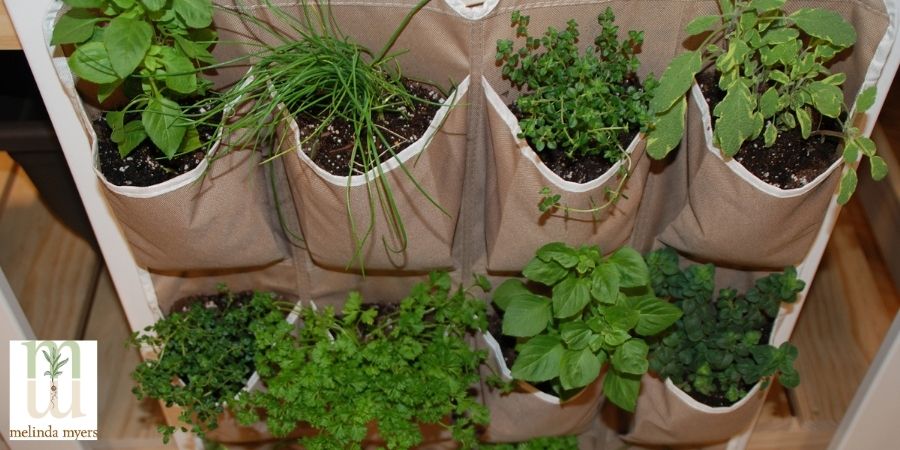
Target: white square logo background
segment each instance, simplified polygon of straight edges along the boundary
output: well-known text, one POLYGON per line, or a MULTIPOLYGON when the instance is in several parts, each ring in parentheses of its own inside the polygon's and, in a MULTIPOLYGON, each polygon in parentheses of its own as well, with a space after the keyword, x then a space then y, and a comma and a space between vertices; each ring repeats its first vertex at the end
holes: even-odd
POLYGON ((97 424, 97 341, 9 341, 10 359, 9 363, 10 377, 10 440, 45 440, 49 439, 66 440, 96 440, 97 424), (58 347, 61 360, 68 358, 68 362, 61 367, 61 373, 56 379, 57 391, 56 407, 51 409, 51 378, 44 373, 51 368, 42 351, 48 348, 43 342, 52 342, 58 347), (57 436, 35 436, 35 432, 29 432, 30 436, 17 436, 14 431, 34 430, 57 436), (35 366, 33 379, 29 377, 29 358, 33 358, 35 366), (77 348, 79 375, 75 377, 76 356, 72 344, 77 348), (85 431, 94 432, 86 435, 85 431), (36 349, 32 354, 30 348, 36 349), (80 431, 77 436, 73 434, 80 431))

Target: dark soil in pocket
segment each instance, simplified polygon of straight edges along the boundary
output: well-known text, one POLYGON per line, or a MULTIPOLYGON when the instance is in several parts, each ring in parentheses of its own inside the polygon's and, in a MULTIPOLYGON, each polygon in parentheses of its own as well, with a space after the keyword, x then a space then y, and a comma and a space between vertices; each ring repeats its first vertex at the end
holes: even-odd
MULTIPOLYGON (((840 139, 834 137, 812 136, 807 140, 803 140, 799 126, 786 132, 780 132, 774 144, 770 147, 765 147, 763 135, 752 141, 745 142, 734 158, 758 178, 771 185, 784 189, 792 189, 802 187, 827 170, 840 156, 838 150, 840 139)), ((715 107, 725 96, 725 92, 718 88, 716 74, 707 72, 696 77, 712 114, 715 107)), ((836 120, 822 116, 817 111, 811 110, 812 130, 840 131, 840 126, 836 120)))
MULTIPOLYGON (((391 148, 386 147, 383 142, 376 138, 376 146, 379 152, 378 161, 370 161, 368 165, 369 169, 393 157, 392 153, 397 153, 415 142, 424 135, 444 99, 442 94, 432 87, 409 80, 404 80, 408 92, 414 96, 425 101, 414 102, 412 110, 404 107, 399 110, 387 111, 375 118, 375 125, 380 128, 391 148)), ((353 150, 356 139, 353 125, 342 118, 335 119, 318 137, 306 142, 322 122, 313 115, 304 114, 296 117, 304 150, 317 165, 332 174, 339 176, 358 175, 364 173, 364 164, 363 155, 358 151, 353 156, 353 150)))
POLYGON ((224 294, 196 295, 179 299, 169 308, 169 314, 186 312, 198 304, 207 309, 215 309, 221 312, 231 308, 239 308, 250 303, 254 295, 252 291, 244 291, 234 293, 224 294))
MULTIPOLYGON (((145 187, 161 183, 190 171, 199 165, 204 158, 208 143, 214 139, 216 127, 204 124, 198 125, 198 131, 202 145, 200 149, 169 159, 158 149, 148 137, 123 159, 120 155, 117 144, 111 140, 111 129, 104 116, 92 122, 98 141, 98 152, 100 169, 107 181, 118 186, 132 186, 145 187)), ((188 99, 180 102, 182 107, 189 107, 196 103, 199 99, 188 99)), ((124 121, 140 120, 140 113, 129 113, 124 121)))

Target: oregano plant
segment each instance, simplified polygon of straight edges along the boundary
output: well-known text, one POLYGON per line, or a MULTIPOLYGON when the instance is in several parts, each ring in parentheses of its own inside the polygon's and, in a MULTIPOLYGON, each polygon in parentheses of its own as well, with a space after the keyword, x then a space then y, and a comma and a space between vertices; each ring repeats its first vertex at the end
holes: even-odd
POLYGON ((779 382, 788 389, 799 385, 799 376, 793 365, 798 350, 788 341, 778 347, 767 344, 773 323, 782 303, 793 303, 805 285, 793 267, 761 278, 744 295, 731 288, 720 289, 716 296, 714 282, 715 268, 712 264, 692 265, 680 270, 678 254, 669 248, 649 253, 646 257, 654 290, 658 295, 669 298, 684 311, 684 315, 668 330, 655 338, 650 345, 650 370, 661 377, 670 379, 679 388, 711 406, 728 406, 746 396, 750 388, 758 382, 766 383, 777 374, 779 382))
MULTIPOLYGON (((464 448, 477 448, 476 425, 488 423, 488 411, 471 394, 470 387, 480 382, 479 368, 485 357, 484 351, 474 350, 467 341, 467 336, 484 331, 487 325, 486 305, 469 291, 476 288, 453 288, 448 273, 432 273, 428 281, 415 285, 408 296, 395 305, 365 305, 359 293, 351 293, 342 309, 305 307, 299 312, 302 325, 297 329, 274 318, 257 324, 251 329, 257 345, 256 367, 267 389, 253 392, 243 392, 240 397, 239 419, 246 424, 258 420, 259 411, 264 412, 267 425, 276 436, 284 436, 293 431, 299 422, 305 422, 320 431, 317 435, 300 439, 305 449, 358 448, 368 433, 370 424, 375 423, 388 449, 411 449, 424 440, 418 424, 442 424, 464 448)), ((490 287, 486 279, 480 277, 475 281, 481 289, 490 287)))
POLYGON ((609 364, 603 383, 603 391, 610 401, 629 412, 634 410, 640 386, 640 378, 648 369, 647 358, 649 347, 645 339, 665 330, 682 315, 679 308, 656 297, 650 286, 650 274, 641 254, 626 246, 604 257, 598 247, 584 246, 576 248, 560 243, 550 243, 540 248, 522 272, 530 285, 516 279, 507 280, 498 287, 493 297, 494 304, 503 311, 502 333, 519 339, 516 359, 511 369, 514 378, 530 382, 549 382, 554 392, 562 398, 569 397, 598 378, 604 365, 609 364))
MULTIPOLYGON (((848 113, 862 114, 874 104, 876 94, 874 86, 861 91, 852 110, 845 104, 842 86, 846 79, 844 73, 832 73, 827 64, 841 52, 855 45, 857 35, 852 25, 835 12, 818 8, 802 8, 789 14, 782 8, 787 0, 718 0, 720 14, 697 17, 684 29, 688 35, 705 37, 697 49, 676 56, 664 72, 650 106, 655 118, 648 133, 647 152, 652 158, 662 158, 679 144, 684 131, 685 95, 699 72, 712 68, 719 74, 718 85, 726 94, 714 109, 713 135, 715 143, 727 157, 734 156, 746 142, 763 137, 766 148, 772 146, 780 134, 798 127, 804 140, 819 136, 836 136, 843 140, 843 158, 848 163, 855 162, 861 152, 869 159, 872 177, 878 181, 886 175, 887 165, 876 153, 874 142, 862 134, 848 113), (841 129, 836 131, 821 129, 814 113, 838 121, 841 129)), ((853 170, 846 172, 840 186, 838 203, 846 203, 855 189, 857 177, 853 170)))
POLYGON ((620 41, 613 11, 609 7, 596 18, 601 30, 592 45, 582 52, 578 46, 580 34, 576 20, 569 20, 564 31, 551 27, 540 37, 528 34, 530 17, 514 10, 511 18, 512 26, 516 28, 516 38, 524 38, 524 45, 516 49, 513 40, 498 40, 496 59, 502 66, 502 75, 523 91, 514 104, 521 113, 519 138, 525 138, 536 152, 543 152, 559 149, 570 159, 591 155, 601 155, 610 163, 625 161, 620 167, 618 188, 607 190, 605 203, 593 202, 588 209, 559 204, 559 198, 546 189, 542 191, 541 211, 560 209, 570 212, 597 212, 615 203, 631 169, 631 162, 623 138, 643 129, 650 118, 648 105, 657 81, 650 76, 642 84, 635 73, 640 65, 635 53, 643 42, 643 32, 629 30, 628 37, 620 41))
POLYGON ((107 112, 106 119, 112 130, 111 137, 123 158, 147 138, 168 158, 195 150, 202 146, 195 122, 189 118, 190 111, 179 103, 205 95, 212 83, 198 75, 200 68, 215 63, 209 48, 216 42, 217 36, 212 27, 213 7, 211 0, 63 0, 71 9, 62 15, 54 27, 51 44, 72 44, 75 49, 68 58, 68 64, 75 75, 98 86, 98 101, 102 103, 120 88, 130 100, 121 110, 107 112))

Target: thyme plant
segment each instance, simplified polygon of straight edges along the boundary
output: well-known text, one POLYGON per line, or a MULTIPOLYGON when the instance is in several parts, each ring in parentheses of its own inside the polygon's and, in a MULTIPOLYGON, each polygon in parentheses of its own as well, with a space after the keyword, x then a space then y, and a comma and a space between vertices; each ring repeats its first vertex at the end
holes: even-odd
MULTIPOLYGON (((128 343, 137 348, 149 348, 158 356, 140 363, 131 374, 136 383, 133 392, 139 400, 147 397, 162 400, 169 406, 176 405, 182 409, 178 419, 191 426, 190 431, 203 438, 206 431, 216 429, 218 425, 218 417, 242 389, 253 371, 257 343, 251 331, 253 324, 266 318, 275 318, 287 325, 282 310, 287 305, 271 293, 235 294, 224 289, 220 294, 224 299, 216 304, 193 303, 186 311, 173 313, 141 331, 133 333, 128 343), (249 301, 238 299, 250 295, 249 301)), ((161 425, 158 430, 163 434, 163 441, 167 443, 175 430, 174 426, 161 425)))
POLYGON ((652 76, 647 78, 642 87, 635 73, 640 65, 635 53, 643 42, 643 32, 629 31, 628 37, 620 42, 612 8, 608 8, 596 18, 601 30, 591 46, 582 53, 577 46, 580 34, 576 20, 569 20, 564 31, 551 27, 540 38, 527 33, 530 17, 514 10, 511 20, 518 38, 524 38, 524 45, 516 50, 513 40, 498 40, 496 59, 502 66, 502 75, 523 91, 515 103, 521 114, 519 138, 525 138, 536 152, 561 149, 568 158, 576 159, 583 156, 600 155, 612 164, 625 159, 618 172, 619 183, 615 189, 609 189, 604 193, 606 200, 603 204, 592 202, 589 208, 578 208, 560 204, 560 197, 547 188, 541 189, 542 200, 538 208, 543 212, 561 209, 568 213, 596 213, 616 203, 631 171, 631 160, 622 137, 643 129, 649 120, 648 104, 657 83, 652 76))
MULTIPOLYGON (((782 8, 787 0, 718 0, 720 14, 698 17, 687 25, 686 34, 706 36, 697 50, 685 52, 674 58, 660 79, 660 86, 649 106, 656 117, 648 135, 647 152, 654 158, 661 158, 678 145, 684 130, 685 95, 699 72, 712 67, 719 73, 718 86, 727 94, 715 108, 714 140, 726 157, 735 155, 744 143, 763 136, 765 145, 770 147, 782 132, 799 127, 804 140, 819 136, 837 136, 843 139, 843 158, 848 163, 855 163, 860 153, 869 158, 872 178, 878 180, 886 175, 887 167, 883 159, 877 155, 874 142, 861 134, 847 115, 851 110, 844 102, 844 93, 841 86, 847 78, 844 73, 832 73, 827 64, 841 52, 855 45, 857 36, 854 27, 833 11, 815 8, 803 8, 789 14, 782 8), (813 123, 814 112, 839 122, 842 129, 838 132, 820 129, 820 122, 813 123)), ((848 201, 857 184, 856 172, 846 171, 840 185, 839 204, 848 201)), ((864 112, 874 104, 876 92, 874 86, 860 92, 853 110, 858 114, 864 112)))

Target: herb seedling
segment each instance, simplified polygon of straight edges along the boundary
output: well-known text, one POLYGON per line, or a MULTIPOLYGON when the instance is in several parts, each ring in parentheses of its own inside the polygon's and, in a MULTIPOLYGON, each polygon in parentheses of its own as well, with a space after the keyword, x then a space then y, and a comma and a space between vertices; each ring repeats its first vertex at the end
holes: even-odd
POLYGON ((51 378, 50 396, 50 409, 55 408, 58 395, 58 388, 56 384, 56 380, 62 373, 61 368, 70 360, 67 358, 61 361, 59 360, 61 356, 58 349, 55 346, 51 347, 49 354, 47 350, 42 350, 43 355, 49 364, 49 370, 44 372, 44 376, 47 376, 51 378))
POLYGON ((560 150, 569 158, 601 154, 610 164, 625 159, 619 170, 620 182, 616 188, 605 191, 606 202, 602 204, 592 202, 589 209, 568 207, 559 203, 559 196, 552 195, 547 187, 541 193, 543 199, 539 206, 542 212, 559 209, 575 213, 597 213, 616 202, 631 170, 630 157, 622 143, 622 137, 642 129, 649 120, 648 107, 656 82, 651 76, 641 85, 635 73, 640 64, 634 53, 644 41, 643 32, 629 31, 627 39, 618 42, 618 27, 614 25, 615 15, 609 7, 596 18, 602 30, 583 54, 578 49, 579 25, 572 19, 563 31, 550 27, 541 38, 528 35, 529 17, 515 10, 512 15, 512 26, 516 27, 516 36, 525 39, 525 45, 515 50, 512 40, 500 40, 497 44, 496 60, 503 63, 502 74, 523 91, 515 104, 522 113, 520 138, 526 138, 536 152, 560 150))
POLYGON ((674 326, 651 342, 650 370, 670 380, 682 390, 713 406, 727 406, 743 398, 751 387, 761 380, 766 383, 777 374, 780 383, 789 389, 799 385, 799 377, 793 365, 798 349, 786 342, 777 348, 765 343, 781 304, 794 302, 804 286, 793 267, 760 279, 744 295, 740 295, 733 289, 721 289, 714 301, 714 279, 715 267, 711 264, 691 266, 683 270, 679 269, 677 252, 668 248, 647 254, 647 260, 654 289, 658 295, 668 297, 683 309, 684 315, 674 326))
MULTIPOLYGON (((720 75, 718 85, 727 95, 715 108, 714 140, 726 157, 734 156, 745 142, 764 136, 765 146, 771 146, 782 132, 799 127, 804 140, 816 136, 835 136, 843 139, 843 157, 846 163, 854 163, 861 153, 870 159, 872 179, 879 180, 886 176, 887 167, 883 159, 875 154, 875 143, 860 132, 846 116, 850 109, 843 102, 844 94, 841 86, 847 77, 841 73, 834 74, 825 66, 839 53, 855 44, 857 36, 853 26, 831 10, 805 8, 787 14, 782 8, 786 0, 719 0, 720 14, 698 17, 686 26, 686 32, 691 35, 707 35, 697 50, 683 53, 674 58, 660 79, 660 84, 650 105, 655 121, 648 134, 647 152, 654 158, 661 158, 678 145, 684 130, 685 96, 698 73, 713 65, 720 75), (819 124, 814 122, 814 111, 822 116, 836 119, 843 129, 839 132, 818 129, 819 124)), ((842 177, 838 203, 846 203, 856 188, 856 171, 850 170, 842 177)), ((876 92, 874 86, 860 92, 853 110, 859 115, 874 105, 876 92)))
POLYGON ((72 72, 80 78, 98 85, 98 100, 102 103, 121 87, 131 101, 121 110, 107 112, 106 119, 112 130, 112 138, 123 158, 147 138, 168 158, 195 150, 202 146, 195 122, 187 116, 192 108, 185 109, 178 103, 205 95, 212 83, 196 75, 200 66, 214 63, 214 59, 208 48, 216 42, 216 34, 212 27, 213 6, 211 0, 63 0, 71 9, 62 16, 54 28, 51 44, 74 44, 75 50, 67 59, 72 72), (139 113, 140 119, 132 119, 139 113))
MULTIPOLYGON (((254 360, 258 347, 251 331, 256 322, 275 317, 287 326, 282 309, 290 306, 271 293, 235 294, 224 290, 220 293, 221 301, 214 304, 196 303, 184 312, 175 312, 145 329, 143 333, 135 332, 128 343, 136 348, 147 347, 159 355, 154 359, 148 359, 139 364, 132 374, 136 384, 133 392, 139 400, 148 397, 162 400, 168 405, 179 405, 182 409, 179 420, 192 426, 190 431, 202 437, 206 431, 218 428, 218 414, 223 412, 225 403, 231 404, 254 370, 254 360)), ((159 429, 166 443, 175 431, 175 427, 162 425, 159 429)))
MULTIPOLYGON (((418 423, 444 424, 463 448, 477 448, 475 425, 488 423, 487 409, 471 396, 469 388, 480 380, 478 369, 486 354, 471 348, 465 337, 484 330, 487 325, 485 303, 462 288, 453 289, 447 273, 432 273, 427 282, 415 285, 409 295, 396 305, 377 307, 364 305, 358 292, 350 294, 339 315, 331 306, 320 310, 305 306, 299 313, 303 326, 297 330, 281 321, 273 319, 256 325, 252 331, 258 347, 256 366, 268 390, 241 393, 238 418, 247 424, 258 420, 258 410, 264 411, 268 427, 277 436, 286 436, 302 421, 319 430, 318 436, 302 438, 303 447, 311 449, 358 448, 368 433, 368 424, 375 422, 388 448, 413 448, 423 440, 418 423)), ((481 288, 490 287, 483 277, 476 281, 481 288)))
POLYGON ((522 272, 528 280, 548 287, 552 293, 550 298, 533 292, 519 279, 506 280, 495 292, 493 301, 503 312, 503 334, 521 339, 517 349, 518 355, 511 369, 514 378, 531 382, 550 382, 557 396, 569 397, 598 378, 603 364, 611 363, 603 384, 604 393, 614 404, 628 411, 634 411, 640 386, 640 377, 648 368, 647 356, 649 348, 644 338, 664 331, 682 315, 679 308, 656 297, 650 288, 648 268, 640 254, 628 247, 621 248, 608 257, 602 257, 599 248, 586 246, 573 248, 561 243, 551 243, 542 247, 522 272))

